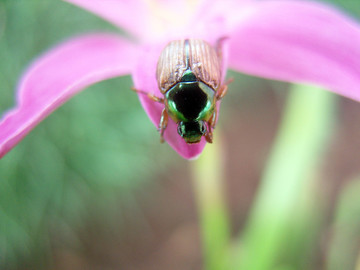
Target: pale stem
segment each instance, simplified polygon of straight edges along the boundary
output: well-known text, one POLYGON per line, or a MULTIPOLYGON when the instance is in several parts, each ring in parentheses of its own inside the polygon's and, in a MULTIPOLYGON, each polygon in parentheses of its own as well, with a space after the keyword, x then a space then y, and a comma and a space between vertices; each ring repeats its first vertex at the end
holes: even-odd
POLYGON ((229 242, 229 222, 224 193, 225 176, 220 134, 217 132, 213 144, 207 146, 198 160, 192 162, 191 166, 192 170, 193 188, 196 199, 199 217, 203 247, 205 270, 215 270, 224 269, 227 262, 227 254, 229 242))

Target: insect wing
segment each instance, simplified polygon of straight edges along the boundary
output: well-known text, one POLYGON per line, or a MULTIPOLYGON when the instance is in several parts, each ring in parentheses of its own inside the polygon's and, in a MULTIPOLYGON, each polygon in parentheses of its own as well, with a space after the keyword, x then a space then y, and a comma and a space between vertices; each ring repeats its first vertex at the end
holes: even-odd
POLYGON ((221 64, 217 53, 213 47, 204 40, 190 39, 188 40, 179 40, 170 42, 164 49, 161 54, 158 62, 156 75, 160 91, 164 93, 177 83, 181 81, 184 71, 190 68, 198 79, 208 85, 216 91, 221 83, 221 64))
POLYGON ((159 88, 162 93, 164 93, 181 80, 183 74, 187 67, 185 44, 185 40, 176 40, 178 41, 173 41, 168 44, 163 50, 161 54, 158 62, 156 75, 158 83, 159 88))
POLYGON ((217 53, 213 47, 205 41, 201 40, 193 39, 189 39, 189 64, 191 69, 199 80, 210 86, 212 89, 217 90, 221 83, 221 64, 217 53))

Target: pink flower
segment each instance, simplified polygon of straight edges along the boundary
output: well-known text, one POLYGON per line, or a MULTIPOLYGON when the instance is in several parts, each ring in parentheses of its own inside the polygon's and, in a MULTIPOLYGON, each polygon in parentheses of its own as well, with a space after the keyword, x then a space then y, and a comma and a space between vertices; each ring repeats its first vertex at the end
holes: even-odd
MULTIPOLYGON (((163 47, 171 40, 186 38, 197 38, 205 40, 212 44, 221 37, 228 37, 224 50, 224 71, 227 67, 240 72, 262 77, 299 83, 317 84, 344 96, 360 101, 360 25, 333 8, 319 3, 302 1, 210 0, 206 1, 154 0, 66 0, 98 15, 128 32, 128 38, 113 34, 94 34, 78 37, 61 44, 34 61, 22 77, 17 93, 17 107, 5 113, 0 123, 0 158, 11 150, 32 129, 48 115, 74 95, 88 86, 105 79, 128 74, 132 75, 135 88, 161 96, 155 77, 155 69, 159 55, 163 47)), ((184 158, 192 158, 200 154, 206 144, 204 137, 199 144, 189 145, 177 134, 176 124, 170 121, 164 136, 166 141, 184 158)), ((139 95, 140 101, 154 125, 158 126, 163 105, 149 100, 145 95, 139 95)))

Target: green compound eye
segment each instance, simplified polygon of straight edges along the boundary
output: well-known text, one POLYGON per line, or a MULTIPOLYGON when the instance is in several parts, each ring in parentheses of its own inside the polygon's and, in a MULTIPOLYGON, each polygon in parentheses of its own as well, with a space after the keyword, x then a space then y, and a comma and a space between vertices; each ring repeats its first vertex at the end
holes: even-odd
POLYGON ((201 121, 185 122, 181 121, 178 125, 178 133, 186 142, 187 143, 191 144, 200 142, 201 138, 206 132, 206 126, 204 122, 205 121, 201 121))

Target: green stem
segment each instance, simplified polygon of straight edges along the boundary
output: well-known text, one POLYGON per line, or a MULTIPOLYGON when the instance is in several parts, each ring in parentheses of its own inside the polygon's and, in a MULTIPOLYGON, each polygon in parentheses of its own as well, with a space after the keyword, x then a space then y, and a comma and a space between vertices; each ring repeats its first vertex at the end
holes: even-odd
POLYGON ((224 196, 224 186, 223 188, 224 178, 223 157, 220 144, 221 140, 219 134, 216 134, 216 142, 211 145, 208 145, 198 160, 193 162, 192 167, 194 193, 196 198, 199 214, 201 231, 203 242, 205 269, 210 270, 222 270, 226 268, 227 260, 227 251, 229 243, 229 224, 226 206, 224 196))
POLYGON ((359 241, 360 229, 360 178, 356 178, 347 184, 342 191, 338 202, 335 217, 335 223, 333 224, 331 241, 329 245, 329 252, 327 258, 327 270, 350 270, 355 269, 360 270, 360 255, 359 251, 360 245, 359 241))
MULTIPOLYGON (((313 218, 315 213, 320 213, 317 203, 304 207, 304 202, 316 201, 313 188, 316 178, 314 173, 325 148, 333 117, 334 105, 334 95, 314 87, 297 85, 293 87, 285 110, 284 117, 262 178, 259 190, 249 217, 247 225, 240 239, 241 253, 240 260, 234 269, 255 270, 262 270, 275 269, 280 266, 290 270, 293 265, 287 268, 278 262, 286 263, 293 255, 298 260, 306 261, 297 249, 298 245, 294 243, 303 241, 310 234, 303 228, 312 227, 313 218), (294 252, 290 253, 289 249, 293 249, 294 252)), ((295 269, 300 269, 299 265, 295 269)))

